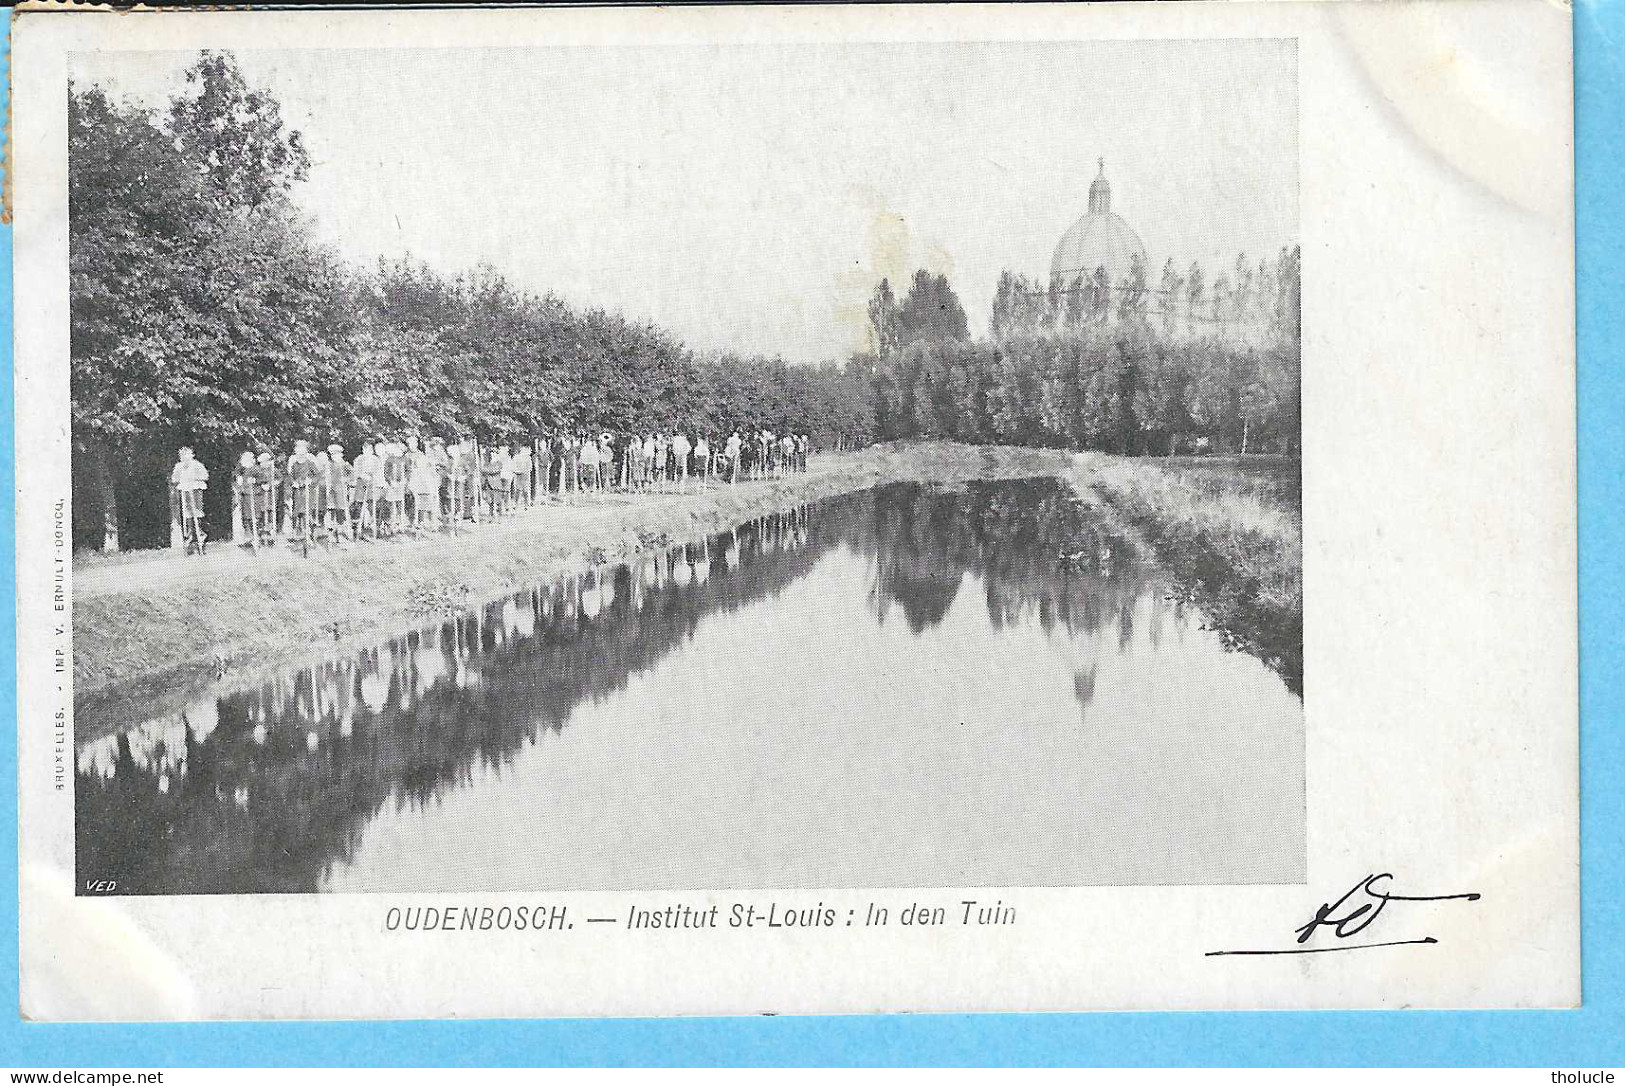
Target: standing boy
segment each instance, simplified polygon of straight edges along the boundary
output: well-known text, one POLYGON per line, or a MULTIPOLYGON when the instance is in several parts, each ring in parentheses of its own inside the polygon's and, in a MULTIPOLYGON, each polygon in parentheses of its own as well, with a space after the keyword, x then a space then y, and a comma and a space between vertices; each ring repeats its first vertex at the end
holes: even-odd
POLYGON ((208 473, 206 467, 194 458, 192 447, 182 446, 178 451, 176 464, 172 468, 170 480, 177 497, 184 548, 188 553, 194 551, 201 555, 204 551, 206 540, 203 524, 202 496, 207 486, 208 473))
POLYGON ((289 520, 290 533, 308 539, 314 530, 313 517, 316 468, 315 457, 310 453, 308 442, 298 439, 287 462, 286 476, 288 483, 289 520))

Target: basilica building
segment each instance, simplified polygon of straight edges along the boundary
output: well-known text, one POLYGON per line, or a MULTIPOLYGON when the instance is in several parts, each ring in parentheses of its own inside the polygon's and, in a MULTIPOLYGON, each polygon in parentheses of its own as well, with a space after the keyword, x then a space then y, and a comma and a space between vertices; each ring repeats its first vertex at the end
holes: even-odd
MULTIPOLYGON (((1268 261, 1253 266, 1240 257, 1234 266, 1206 268, 1203 286, 1194 296, 1190 290, 1190 265, 1149 256, 1137 231, 1112 208, 1112 189, 1101 160, 1097 160, 1097 175, 1088 188, 1087 211, 1062 234, 1052 254, 1047 296, 1064 311, 1092 308, 1107 323, 1120 319, 1120 302, 1135 291, 1133 270, 1137 264, 1143 271, 1141 303, 1148 318, 1173 337, 1212 336, 1231 341, 1262 342, 1270 333, 1270 318, 1274 303, 1274 269, 1268 261)), ((1033 289, 1045 290, 1042 282, 1033 289)))
POLYGON ((1051 263, 1051 282, 1058 283, 1062 289, 1070 288, 1080 279, 1087 280, 1101 267, 1115 289, 1127 277, 1136 256, 1143 263, 1146 258, 1145 248, 1139 236, 1123 218, 1111 210, 1111 187, 1104 175, 1104 159, 1099 161, 1099 173, 1089 187, 1087 212, 1065 231, 1056 246, 1051 263))

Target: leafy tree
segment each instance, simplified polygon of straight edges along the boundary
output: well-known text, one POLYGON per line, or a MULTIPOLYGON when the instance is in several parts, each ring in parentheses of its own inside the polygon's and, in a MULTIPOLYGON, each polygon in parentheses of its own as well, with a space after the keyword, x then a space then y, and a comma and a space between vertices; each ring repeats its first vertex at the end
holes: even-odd
POLYGON ((423 434, 447 434, 451 428, 454 399, 453 372, 465 363, 455 357, 435 331, 380 322, 358 337, 355 359, 345 372, 342 401, 349 409, 341 429, 366 440, 404 432, 423 434))
MULTIPOLYGON (((102 548, 119 548, 120 495, 135 500, 150 523, 154 507, 167 507, 166 485, 146 464, 172 454, 174 445, 191 442, 220 465, 230 445, 321 416, 349 330, 347 274, 285 203, 264 206, 251 223, 217 200, 207 161, 141 109, 111 104, 100 88, 70 92, 70 205, 71 377, 75 442, 85 458, 94 506, 103 512, 102 548)), ((208 496, 216 505, 227 500, 226 488, 213 488, 208 496)))
POLYGON ((968 337, 967 317, 959 300, 945 275, 933 276, 923 268, 915 273, 898 315, 898 341, 904 345, 920 340, 961 340, 968 337))
POLYGON ((1175 271, 1173 260, 1170 256, 1164 264, 1157 294, 1157 312, 1163 334, 1170 337, 1174 334, 1180 298, 1186 280, 1175 271))
POLYGON ((1221 272, 1212 284, 1211 295, 1211 320, 1222 329, 1228 312, 1231 292, 1231 283, 1227 273, 1221 272))
POLYGON ((1063 321, 1065 327, 1074 328, 1092 319, 1094 307, 1093 287, 1089 280, 1080 272, 1066 288, 1063 321))
POLYGON ((990 336, 995 339, 1013 335, 1039 332, 1055 323, 1055 311, 1065 309, 1064 297, 1061 285, 1057 282, 1051 284, 1047 291, 1038 282, 1023 275, 1006 270, 1001 273, 990 315, 990 336))
POLYGON ((888 280, 883 278, 876 288, 869 301, 867 310, 870 328, 877 356, 884 359, 894 352, 901 342, 900 308, 888 280))
POLYGON ((1103 265, 1097 267, 1086 281, 1086 294, 1085 319, 1096 324, 1104 323, 1110 315, 1111 291, 1110 279, 1103 265))
POLYGON ((1202 268, 1198 262, 1193 261, 1185 279, 1186 308, 1188 331, 1194 332, 1195 323, 1198 311, 1205 297, 1205 282, 1202 268))
POLYGON ((1042 427, 1044 444, 1076 444, 1082 400, 1079 377, 1087 370, 1079 365, 1079 347, 1082 341, 1045 338, 1032 341, 1027 345, 1032 352, 1032 366, 1038 377, 1038 420, 1042 427))
POLYGON ((988 397, 990 421, 998 441, 1014 444, 1033 444, 1040 440, 1043 434, 1041 401, 1042 387, 1033 347, 1039 337, 1028 337, 1002 345, 993 352, 994 375, 988 397))
POLYGON ((1047 297, 1042 299, 1035 299, 1035 305, 1038 309, 1037 318, 1032 325, 1036 330, 1048 330, 1054 328, 1059 321, 1062 308, 1062 303, 1057 284, 1052 280, 1047 297))
POLYGON ((1015 330, 1017 323, 1020 301, 1017 275, 1005 268, 1000 274, 990 308, 989 327, 989 337, 999 339, 1015 330))
POLYGON ((1149 304, 1146 267, 1143 254, 1136 252, 1131 258, 1130 268, 1121 284, 1118 313, 1120 319, 1132 321, 1144 321, 1149 304))
POLYGON ((1165 451, 1170 455, 1178 455, 1181 440, 1192 427, 1190 400, 1192 376, 1191 364, 1192 358, 1188 344, 1174 344, 1165 339, 1152 345, 1138 391, 1139 399, 1135 406, 1136 417, 1150 447, 1147 451, 1165 451))
POLYGON ((169 354, 176 335, 196 322, 196 314, 177 312, 181 298, 202 279, 197 257, 208 248, 208 216, 198 214, 200 178, 176 153, 171 140, 144 110, 111 102, 100 88, 69 88, 69 231, 71 403, 75 452, 86 467, 90 489, 103 516, 103 549, 119 550, 120 465, 130 462, 134 444, 147 432, 171 426, 178 392, 169 354))
POLYGON ((1273 306, 1272 319, 1275 338, 1280 341, 1295 344, 1299 342, 1301 335, 1301 248, 1293 245, 1290 249, 1283 247, 1278 256, 1276 278, 1276 293, 1273 306))
POLYGON ((1246 312, 1252 298, 1254 269, 1244 254, 1238 254, 1235 262, 1230 307, 1234 317, 1238 322, 1246 320, 1246 312))
POLYGON ((251 213, 287 195, 294 184, 307 178, 310 160, 299 131, 284 131, 279 104, 267 89, 249 87, 230 52, 204 51, 185 75, 187 92, 171 102, 168 127, 180 150, 199 166, 218 205, 251 213))

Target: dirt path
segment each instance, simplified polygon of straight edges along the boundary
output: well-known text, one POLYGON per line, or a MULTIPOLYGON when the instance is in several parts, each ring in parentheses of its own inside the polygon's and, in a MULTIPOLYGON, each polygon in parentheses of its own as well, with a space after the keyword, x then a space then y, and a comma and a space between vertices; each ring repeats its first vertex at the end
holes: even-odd
MULTIPOLYGON (((512 537, 542 535, 553 529, 576 530, 614 522, 633 504, 641 511, 657 510, 718 490, 715 484, 704 492, 691 488, 687 494, 669 493, 572 497, 572 503, 549 500, 497 522, 463 523, 455 534, 446 530, 331 546, 313 545, 307 557, 299 549, 280 542, 257 553, 224 540, 211 542, 206 556, 182 556, 168 550, 137 551, 106 558, 96 555, 76 557, 72 589, 77 602, 131 591, 147 591, 251 573, 261 574, 288 567, 306 568, 353 561, 374 548, 428 548, 438 545, 460 550, 472 543, 495 545, 512 537)), ((769 484, 766 480, 737 484, 747 493, 769 484)), ((828 474, 828 465, 818 474, 828 474)))

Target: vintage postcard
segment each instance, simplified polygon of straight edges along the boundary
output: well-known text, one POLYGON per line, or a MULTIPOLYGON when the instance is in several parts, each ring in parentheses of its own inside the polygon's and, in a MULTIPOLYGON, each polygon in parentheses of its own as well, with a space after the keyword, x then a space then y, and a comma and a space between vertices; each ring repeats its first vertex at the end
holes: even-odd
POLYGON ((614 1016, 947 1011, 1568 1007, 1579 1002, 1571 15, 1559 4, 1474 2, 20 14, 13 31, 21 1008, 33 1020, 614 1016))

